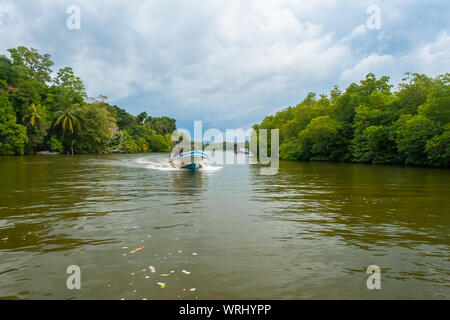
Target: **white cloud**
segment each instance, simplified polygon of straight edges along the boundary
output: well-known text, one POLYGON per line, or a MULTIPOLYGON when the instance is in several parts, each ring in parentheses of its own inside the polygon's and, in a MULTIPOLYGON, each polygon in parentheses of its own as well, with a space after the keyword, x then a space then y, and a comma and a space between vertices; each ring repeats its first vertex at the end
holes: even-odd
POLYGON ((447 31, 443 31, 439 36, 437 40, 422 47, 413 54, 419 61, 417 66, 427 70, 432 69, 432 71, 444 72, 449 71, 448 69, 450 65, 450 35, 447 34, 447 31))
MULTIPOLYGON (((92 40, 86 40, 73 58, 74 69, 84 78, 91 95, 104 94, 115 100, 145 91, 153 91, 168 96, 177 103, 171 107, 171 112, 178 117, 184 117, 187 105, 191 113, 206 116, 213 122, 225 119, 239 118, 246 113, 251 118, 258 109, 254 107, 273 95, 305 86, 312 81, 319 81, 332 75, 350 56, 349 48, 333 40, 332 34, 323 33, 321 26, 308 21, 300 21, 293 12, 302 8, 312 11, 314 7, 309 3, 290 1, 245 2, 239 1, 204 3, 199 13, 192 6, 179 8, 175 12, 169 4, 164 9, 167 15, 160 14, 162 9, 154 2, 135 2, 123 11, 120 20, 115 22, 115 26, 131 29, 132 33, 118 33, 110 45, 120 51, 121 60, 113 64, 114 53, 87 49, 92 40), (236 114, 237 106, 242 110, 236 114)), ((92 13, 97 12, 90 5, 92 13)))
POLYGON ((360 25, 356 27, 352 30, 352 31, 350 35, 347 39, 349 40, 357 37, 365 35, 367 33, 367 29, 366 29, 365 25, 360 25))
MULTIPOLYGON (((366 9, 370 1, 350 1, 345 5, 335 0, 314 1, 298 0, 230 0, 150 1, 62 0, 20 1, 0 0, 0 48, 3 53, 8 48, 23 44, 51 54, 58 66, 72 65, 76 73, 82 77, 91 96, 102 94, 109 96, 112 103, 119 102, 131 112, 147 111, 153 114, 167 114, 180 120, 205 119, 213 125, 230 127, 253 123, 280 107, 297 103, 309 91, 328 92, 335 83, 342 87, 351 82, 360 80, 368 73, 396 75, 409 71, 429 72, 448 71, 449 36, 445 31, 437 38, 427 42, 415 33, 424 31, 425 24, 418 26, 413 23, 415 14, 425 15, 418 1, 407 7, 398 0, 380 5, 382 12, 382 31, 366 30, 365 23, 367 18, 366 9), (81 8, 81 30, 72 31, 65 28, 66 6, 77 3, 81 8)), ((436 17, 428 19, 427 34, 438 34, 440 30, 448 29, 448 24, 433 27, 436 17)))
POLYGON ((21 44, 26 43, 31 43, 31 38, 29 34, 25 32, 26 28, 26 23, 20 14, 13 1, 9 0, 0 0, 0 37, 1 47, 8 48, 15 47, 21 44))
POLYGON ((340 77, 342 81, 351 82, 357 82, 365 77, 369 73, 373 73, 377 75, 384 75, 388 74, 391 67, 395 60, 391 55, 380 55, 374 54, 364 58, 356 64, 353 68, 345 69, 342 73, 340 77))

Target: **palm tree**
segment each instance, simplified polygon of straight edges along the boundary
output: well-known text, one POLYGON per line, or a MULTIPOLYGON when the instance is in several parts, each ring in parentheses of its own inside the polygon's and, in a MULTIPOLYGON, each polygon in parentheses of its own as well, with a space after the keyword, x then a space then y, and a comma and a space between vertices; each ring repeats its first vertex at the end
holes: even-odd
POLYGON ((27 122, 26 127, 31 126, 29 125, 34 126, 37 122, 41 122, 42 120, 42 118, 37 107, 36 107, 34 103, 32 103, 27 109, 27 114, 25 114, 22 118, 23 123, 27 122))
MULTIPOLYGON (((60 111, 56 112, 54 121, 52 127, 55 128, 59 127, 62 133, 62 141, 63 141, 66 133, 69 132, 73 135, 77 131, 81 131, 81 125, 82 119, 80 115, 81 111, 78 109, 72 107, 64 111, 60 111)), ((73 155, 73 142, 71 145, 72 153, 73 155)))

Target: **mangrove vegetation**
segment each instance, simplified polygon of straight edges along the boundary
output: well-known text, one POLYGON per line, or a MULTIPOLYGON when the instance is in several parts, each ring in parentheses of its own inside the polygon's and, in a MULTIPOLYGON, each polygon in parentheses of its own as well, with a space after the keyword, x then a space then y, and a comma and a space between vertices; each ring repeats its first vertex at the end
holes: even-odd
POLYGON ((432 78, 423 74, 408 73, 395 91, 389 81, 389 77, 385 76, 378 79, 372 74, 368 74, 359 84, 353 82, 343 93, 336 85, 329 95, 321 95, 317 97, 315 93, 311 93, 298 105, 285 108, 274 115, 265 117, 261 123, 253 126, 256 131, 260 129, 279 129, 280 139, 280 158, 292 160, 321 161, 338 161, 368 163, 399 164, 436 167, 449 167, 450 161, 450 77, 449 73, 432 78))

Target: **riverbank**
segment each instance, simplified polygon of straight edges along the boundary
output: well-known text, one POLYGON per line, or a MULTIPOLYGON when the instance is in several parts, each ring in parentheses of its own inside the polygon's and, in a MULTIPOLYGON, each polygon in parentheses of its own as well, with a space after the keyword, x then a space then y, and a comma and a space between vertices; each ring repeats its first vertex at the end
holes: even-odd
POLYGON ((398 164, 446 168, 450 166, 450 90, 450 73, 432 78, 422 74, 406 74, 406 78, 398 85, 398 89, 393 92, 393 86, 389 84, 389 77, 384 76, 378 79, 373 74, 369 74, 359 84, 353 83, 343 93, 337 86, 327 95, 317 97, 315 93, 311 93, 299 104, 285 108, 272 116, 268 116, 259 124, 254 125, 255 131, 278 129, 280 134, 280 158, 289 160, 344 161, 363 163, 398 164))

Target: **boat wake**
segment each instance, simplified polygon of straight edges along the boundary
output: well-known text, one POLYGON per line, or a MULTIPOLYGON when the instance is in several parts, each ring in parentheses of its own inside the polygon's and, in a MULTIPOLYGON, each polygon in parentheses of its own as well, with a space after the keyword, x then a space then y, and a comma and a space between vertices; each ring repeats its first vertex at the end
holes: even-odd
MULTIPOLYGON (((134 160, 134 161, 138 166, 146 168, 146 169, 162 171, 190 171, 186 169, 176 168, 172 167, 170 163, 169 164, 169 159, 165 158, 158 159, 157 161, 153 161, 145 157, 144 157, 134 160)), ((206 172, 213 172, 222 169, 222 167, 212 166, 210 165, 206 165, 201 168, 197 170, 201 172, 203 171, 206 172)))

